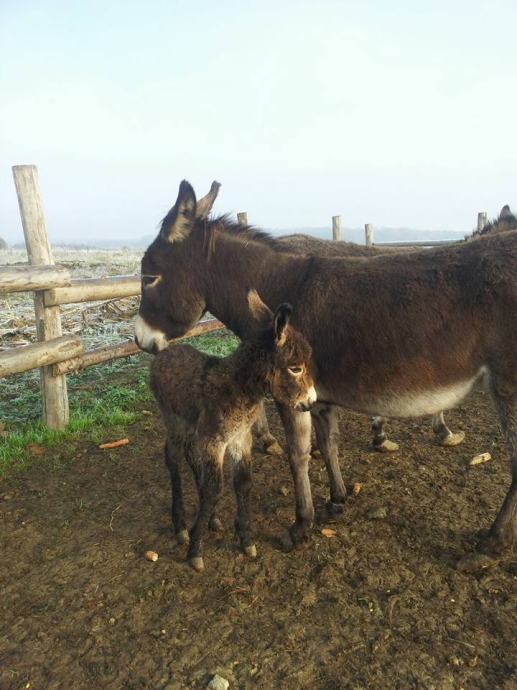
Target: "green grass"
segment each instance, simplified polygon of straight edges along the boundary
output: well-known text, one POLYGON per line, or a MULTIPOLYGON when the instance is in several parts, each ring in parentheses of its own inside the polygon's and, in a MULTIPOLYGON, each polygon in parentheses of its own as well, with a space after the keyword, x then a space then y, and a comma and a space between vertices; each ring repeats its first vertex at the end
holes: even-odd
MULTIPOLYGON (((105 438, 108 431, 112 437, 124 434, 127 427, 141 417, 140 411, 153 400, 148 385, 148 371, 151 358, 148 354, 119 360, 92 367, 67 377, 69 394, 70 422, 64 431, 50 430, 41 423, 41 402, 38 371, 32 371, 1 381, 0 422, 6 428, 0 440, 0 477, 10 469, 23 469, 35 461, 27 446, 31 444, 50 448, 64 441, 81 440, 98 443, 105 438)), ((236 348, 238 339, 224 331, 206 334, 186 341, 208 354, 225 356, 236 348)))

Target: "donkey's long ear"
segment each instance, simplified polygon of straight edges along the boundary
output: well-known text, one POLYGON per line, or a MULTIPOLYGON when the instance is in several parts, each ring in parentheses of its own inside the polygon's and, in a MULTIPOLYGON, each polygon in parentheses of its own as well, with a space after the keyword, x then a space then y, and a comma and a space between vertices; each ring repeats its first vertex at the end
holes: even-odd
POLYGON ((177 199, 175 204, 163 219, 160 231, 160 235, 165 241, 172 242, 181 240, 186 238, 192 229, 194 225, 196 217, 196 197, 192 186, 184 179, 180 185, 177 199))
POLYGON ((287 336, 287 329, 292 313, 293 309, 291 305, 287 303, 282 303, 277 309, 274 316, 274 325, 275 343, 277 347, 281 347, 285 344, 287 336))
POLYGON ((250 311, 254 320, 260 325, 270 325, 273 318, 273 313, 265 303, 261 299, 258 293, 255 289, 248 289, 247 294, 247 300, 250 311))
POLYGON ((196 212, 196 217, 202 219, 207 218, 211 211, 213 205, 217 197, 221 184, 214 180, 208 193, 201 199, 197 201, 196 212))

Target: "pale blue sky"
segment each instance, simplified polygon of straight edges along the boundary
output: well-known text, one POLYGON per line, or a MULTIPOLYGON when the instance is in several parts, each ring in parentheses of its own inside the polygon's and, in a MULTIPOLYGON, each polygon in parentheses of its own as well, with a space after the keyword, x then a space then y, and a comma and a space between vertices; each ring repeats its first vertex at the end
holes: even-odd
POLYGON ((202 195, 214 177, 223 183, 216 211, 247 210, 252 221, 264 226, 289 228, 328 225, 331 215, 341 213, 344 225, 357 226, 367 222, 386 226, 470 230, 480 209, 494 216, 505 202, 517 206, 517 4, 514 0, 426 2, 403 0, 350 2, 293 0, 168 2, 21 0, 0 0, 0 234, 13 241, 22 238, 10 166, 29 162, 38 165, 50 232, 53 240, 137 237, 153 232, 157 223, 175 199, 178 183, 185 176, 202 195))

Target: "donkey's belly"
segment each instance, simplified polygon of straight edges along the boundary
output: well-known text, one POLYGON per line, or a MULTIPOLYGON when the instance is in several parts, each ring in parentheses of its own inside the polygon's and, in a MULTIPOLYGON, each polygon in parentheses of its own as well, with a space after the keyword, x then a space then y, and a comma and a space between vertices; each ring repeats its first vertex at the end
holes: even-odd
POLYGON ((414 417, 433 414, 452 408, 461 402, 480 378, 487 373, 486 367, 481 367, 474 377, 442 386, 426 389, 416 389, 404 391, 397 390, 392 392, 387 388, 379 394, 372 392, 356 392, 355 396, 353 390, 345 390, 335 395, 324 387, 317 387, 318 399, 331 401, 367 414, 391 417, 414 417))

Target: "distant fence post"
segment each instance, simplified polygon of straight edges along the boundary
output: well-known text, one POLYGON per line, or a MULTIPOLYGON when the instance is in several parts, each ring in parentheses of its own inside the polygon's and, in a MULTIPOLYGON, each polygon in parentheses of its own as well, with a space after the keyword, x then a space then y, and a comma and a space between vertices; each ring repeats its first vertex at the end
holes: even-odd
POLYGON ((237 212, 237 217, 238 223, 244 225, 248 225, 248 223, 247 212, 239 212, 238 214, 237 212))
MULTIPOLYGON (((50 265, 54 263, 48 238, 36 166, 30 165, 21 165, 12 167, 29 261, 31 265, 50 265)), ((51 365, 40 368, 40 375, 43 409, 43 422, 52 429, 63 429, 69 421, 69 411, 66 379, 65 375, 53 377, 51 365)), ((37 335, 40 342, 62 336, 60 307, 44 307, 44 291, 36 291, 34 297, 37 335)))
POLYGON ((367 247, 372 247, 374 243, 374 230, 372 224, 367 223, 369 224, 365 224, 365 243, 367 247))
POLYGON ((341 216, 339 215, 335 215, 337 216, 332 216, 332 230, 333 240, 337 241, 341 240, 341 216))
POLYGON ((480 212, 478 213, 477 224, 477 230, 480 231, 487 225, 488 220, 487 216, 487 212, 480 212))

